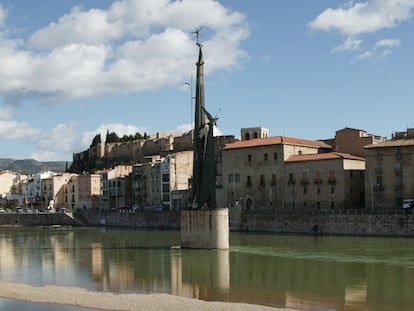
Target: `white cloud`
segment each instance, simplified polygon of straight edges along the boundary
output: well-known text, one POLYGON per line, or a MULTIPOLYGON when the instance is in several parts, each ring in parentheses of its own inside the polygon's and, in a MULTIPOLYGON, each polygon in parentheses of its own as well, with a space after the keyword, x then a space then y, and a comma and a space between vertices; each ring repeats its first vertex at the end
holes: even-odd
POLYGON ((372 33, 383 29, 396 27, 398 24, 411 18, 411 12, 414 7, 414 0, 371 0, 371 1, 352 3, 352 2, 341 8, 334 9, 330 8, 324 11, 307 25, 313 30, 320 31, 330 31, 335 30, 345 35, 357 35, 365 33, 372 33))
POLYGON ((355 57, 353 62, 361 61, 369 59, 374 57, 375 55, 375 53, 371 51, 367 51, 365 52, 364 52, 360 54, 355 57))
POLYGON ((39 130, 37 129, 32 128, 30 124, 26 122, 17 121, 4 119, 0 119, 0 139, 5 140, 20 139, 33 136, 39 133, 39 130))
POLYGON ((374 49, 383 48, 389 48, 398 47, 400 44, 400 40, 398 39, 382 39, 384 40, 377 41, 375 44, 374 49))
POLYGON ((358 50, 360 47, 362 43, 362 40, 356 40, 349 36, 344 42, 344 43, 340 45, 333 48, 332 53, 334 53, 346 51, 351 51, 358 50))
MULTIPOLYGON (((239 45, 249 34, 244 14, 230 11, 214 0, 192 0, 182 1, 160 0, 120 0, 115 2, 106 10, 98 9, 84 10, 80 7, 75 7, 67 14, 45 27, 34 32, 27 43, 18 38, 6 38, 0 35, 0 91, 4 94, 21 93, 23 97, 28 94, 54 101, 59 101, 111 94, 130 92, 161 88, 165 86, 181 86, 183 81, 193 72, 197 51, 191 31, 197 26, 203 26, 200 40, 204 43, 206 59, 206 73, 217 70, 236 68, 246 55, 239 45)), ((0 22, 4 21, 1 13, 5 11, 0 6, 0 22)))
POLYGON ((411 13, 414 8, 414 0, 371 0, 363 2, 357 2, 349 1, 342 7, 335 9, 329 8, 324 11, 308 24, 309 28, 315 31, 337 31, 346 36, 346 40, 341 44, 332 49, 333 54, 340 52, 359 52, 352 62, 374 58, 378 55, 382 57, 391 54, 390 48, 394 48, 400 45, 400 39, 386 39, 378 41, 371 50, 361 52, 361 47, 363 42, 359 37, 365 34, 371 34, 385 29, 396 28, 401 23, 408 20, 412 17, 411 13), (386 53, 376 51, 381 48, 388 48, 386 53))

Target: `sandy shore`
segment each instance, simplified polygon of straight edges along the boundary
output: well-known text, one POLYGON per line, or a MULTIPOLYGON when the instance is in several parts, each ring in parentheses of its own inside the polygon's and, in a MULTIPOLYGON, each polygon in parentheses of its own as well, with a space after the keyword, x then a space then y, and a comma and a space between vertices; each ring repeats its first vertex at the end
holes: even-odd
POLYGON ((140 311, 187 310, 185 311, 198 310, 227 310, 233 310, 244 311, 255 310, 271 311, 281 310, 286 311, 289 309, 280 309, 262 306, 239 303, 215 302, 211 302, 165 294, 117 294, 105 292, 100 292, 88 291, 82 288, 49 285, 40 287, 19 283, 14 283, 0 282, 0 297, 4 298, 34 302, 43 303, 49 303, 71 305, 89 308, 96 308, 105 310, 140 311))

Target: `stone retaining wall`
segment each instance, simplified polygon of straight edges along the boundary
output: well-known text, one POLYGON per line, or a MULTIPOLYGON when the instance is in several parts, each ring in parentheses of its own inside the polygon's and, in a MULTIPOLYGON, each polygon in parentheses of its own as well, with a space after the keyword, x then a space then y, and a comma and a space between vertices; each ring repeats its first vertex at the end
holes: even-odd
POLYGON ((69 226, 80 226, 80 223, 71 217, 67 214, 63 213, 5 213, 0 215, 0 225, 7 226, 50 226, 54 225, 69 226))

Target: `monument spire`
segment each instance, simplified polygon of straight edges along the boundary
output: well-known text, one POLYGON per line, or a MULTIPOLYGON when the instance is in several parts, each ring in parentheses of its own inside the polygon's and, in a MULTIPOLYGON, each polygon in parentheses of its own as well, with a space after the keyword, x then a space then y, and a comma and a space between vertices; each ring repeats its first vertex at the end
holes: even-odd
POLYGON ((204 86, 204 62, 203 57, 202 44, 198 42, 199 28, 195 32, 197 36, 197 45, 199 49, 199 53, 198 60, 196 64, 197 68, 196 82, 194 136, 194 155, 193 168, 192 191, 192 207, 197 209, 206 208, 212 209, 217 208, 216 203, 215 183, 216 177, 215 148, 213 133, 213 129, 216 121, 207 111, 205 107, 204 86))

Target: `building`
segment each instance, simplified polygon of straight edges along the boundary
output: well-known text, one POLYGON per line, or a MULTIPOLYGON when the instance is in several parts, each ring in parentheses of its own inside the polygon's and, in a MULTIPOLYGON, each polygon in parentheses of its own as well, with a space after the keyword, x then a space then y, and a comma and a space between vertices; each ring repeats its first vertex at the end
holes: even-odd
POLYGON ((97 174, 84 174, 80 175, 73 175, 70 179, 68 183, 68 197, 69 205, 71 209, 75 209, 79 208, 86 209, 94 209, 99 208, 100 202, 101 180, 101 175, 97 174))
POLYGON ((385 141, 377 144, 373 144, 365 147, 366 153, 366 182, 365 186, 366 198, 366 207, 381 210, 388 210, 398 208, 402 208, 402 203, 404 199, 409 199, 414 198, 414 128, 410 128, 405 132, 398 132, 393 135, 391 140, 385 141))
POLYGON ((127 187, 126 177, 131 173, 133 169, 133 165, 119 165, 114 168, 98 172, 101 176, 101 187, 100 204, 100 208, 108 210, 113 208, 117 210, 120 209, 124 209, 128 208, 126 191, 127 187))
POLYGON ((133 166, 132 175, 132 193, 134 197, 134 207, 141 209, 160 209, 162 208, 167 210, 178 209, 184 206, 188 206, 189 188, 189 181, 192 175, 193 151, 183 151, 174 154, 170 154, 164 157, 148 157, 147 162, 133 166))
POLYGON ((68 207, 67 194, 64 189, 73 174, 69 173, 63 173, 59 174, 53 175, 52 176, 41 179, 41 197, 43 198, 43 202, 45 202, 45 207, 55 208, 62 207, 68 207), (59 206, 56 205, 57 201, 59 206), (59 198, 57 197, 59 193, 59 198))
POLYGON ((17 174, 12 172, 6 171, 0 171, 0 194, 8 194, 12 193, 12 190, 15 183, 15 180, 17 176, 17 174))
MULTIPOLYGON (((286 171, 285 162, 290 156, 324 153, 331 151, 331 147, 324 142, 294 138, 283 136, 272 137, 244 140, 228 144, 224 148, 222 153, 223 187, 223 199, 222 206, 233 207, 241 207, 247 210, 260 209, 278 209, 289 208, 290 204, 286 200, 285 194, 289 192, 286 176, 286 171)), ((247 137, 243 131, 241 137, 247 137)))
POLYGON ((332 146, 334 151, 341 153, 346 153, 354 155, 361 157, 365 157, 365 152, 364 147, 368 145, 380 143, 386 141, 385 137, 370 134, 363 130, 346 127, 340 130, 336 131, 334 139, 324 140, 327 144, 332 146))
POLYGON ((285 162, 285 185, 287 183, 288 187, 285 193, 285 203, 293 210, 309 210, 314 211, 332 209, 348 209, 363 208, 365 205, 364 196, 365 178, 365 163, 364 158, 342 153, 332 152, 331 153, 300 155, 291 155, 285 162))

